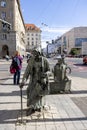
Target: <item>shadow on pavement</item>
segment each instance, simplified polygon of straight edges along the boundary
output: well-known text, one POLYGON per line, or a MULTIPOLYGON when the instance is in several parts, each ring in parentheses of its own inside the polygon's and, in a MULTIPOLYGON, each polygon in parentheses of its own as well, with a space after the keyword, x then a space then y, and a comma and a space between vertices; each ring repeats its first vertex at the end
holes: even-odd
POLYGON ((0 110, 0 124, 10 123, 13 124, 11 123, 16 123, 17 122, 17 118, 18 116, 19 110, 0 110))
POLYGON ((12 79, 14 78, 8 78, 10 77, 6 78, 0 78, 0 80, 4 80, 2 81, 12 79))
POLYGON ((56 118, 52 119, 54 118, 50 119, 48 118, 40 119, 36 120, 38 119, 33 119, 29 120, 28 118, 27 122, 34 122, 36 121, 41 122, 45 122, 43 121, 48 122, 54 122, 52 121, 57 122, 59 122, 68 121, 66 122, 71 121, 83 121, 87 120, 87 117, 72 117, 70 118, 56 118))
MULTIPOLYGON (((13 85, 13 83, 0 83, 0 85, 9 85, 13 86, 11 85, 16 86, 20 86, 18 85, 13 85)), ((27 84, 24 85, 27 86, 28 86, 28 82, 27 84)))
MULTIPOLYGON (((13 81, 13 76, 12 78, 8 76, 8 78, 0 78, 0 80, 7 80, 12 79, 13 81)), ((22 79, 21 77, 20 80, 22 79)))
MULTIPOLYGON (((0 124, 6 124, 4 123, 12 124, 17 122, 18 117, 20 114, 19 115, 20 111, 21 110, 0 110, 0 124)), ((70 121, 74 122, 72 121, 86 121, 87 119, 87 117, 72 117, 70 118, 54 118, 48 119, 50 118, 37 119, 39 118, 35 119, 28 119, 28 117, 26 121, 27 123, 30 122, 37 122, 35 121, 40 122, 54 122, 52 121, 57 122, 61 122, 68 121, 66 122, 70 121)))
POLYGON ((71 94, 87 94, 87 90, 80 90, 78 91, 71 91, 71 94))
MULTIPOLYGON (((5 93, 7 92, 4 93, 0 93, 0 96, 20 96, 20 90, 18 91, 13 91, 10 93, 5 93)), ((23 90, 22 93, 24 95, 26 95, 26 90, 23 90)))
MULTIPOLYGON (((0 85, 11 85, 12 87, 13 83, 0 83, 0 85)), ((15 86, 16 86, 16 85, 15 84, 15 86)))
POLYGON ((74 64, 72 65, 83 67, 87 68, 87 65, 81 64, 74 64))

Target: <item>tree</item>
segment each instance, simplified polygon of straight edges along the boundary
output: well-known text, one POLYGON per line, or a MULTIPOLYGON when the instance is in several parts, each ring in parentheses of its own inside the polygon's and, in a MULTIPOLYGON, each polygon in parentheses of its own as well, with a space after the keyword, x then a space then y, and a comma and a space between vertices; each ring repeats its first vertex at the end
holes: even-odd
POLYGON ((72 48, 70 52, 71 55, 77 55, 78 53, 78 52, 77 48, 72 48))

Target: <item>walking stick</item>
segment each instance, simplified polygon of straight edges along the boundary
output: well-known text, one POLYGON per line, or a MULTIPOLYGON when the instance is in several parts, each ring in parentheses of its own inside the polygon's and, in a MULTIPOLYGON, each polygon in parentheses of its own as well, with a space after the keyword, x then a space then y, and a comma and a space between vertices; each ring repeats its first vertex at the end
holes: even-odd
POLYGON ((23 108, 22 95, 22 88, 20 88, 21 100, 21 123, 23 123, 23 108))
POLYGON ((20 91, 21 103, 21 110, 20 111, 21 119, 18 120, 17 124, 20 124, 18 125, 22 124, 26 125, 26 121, 23 121, 23 107, 22 94, 22 87, 20 87, 20 91))

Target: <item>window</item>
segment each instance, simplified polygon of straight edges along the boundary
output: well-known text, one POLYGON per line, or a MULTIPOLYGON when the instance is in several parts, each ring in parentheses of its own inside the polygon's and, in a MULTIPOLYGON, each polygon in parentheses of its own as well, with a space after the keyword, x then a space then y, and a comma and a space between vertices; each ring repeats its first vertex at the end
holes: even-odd
POLYGON ((87 38, 76 38, 75 41, 75 47, 82 46, 82 42, 87 42, 87 38))
POLYGON ((2 40, 7 40, 7 34, 2 34, 2 40))
POLYGON ((32 47, 34 44, 34 42, 32 42, 32 47))
POLYGON ((6 12, 1 12, 1 17, 4 21, 6 18, 6 12))
POLYGON ((66 36, 63 37, 63 42, 66 47, 66 36))
POLYGON ((29 40, 27 43, 28 47, 30 44, 29 40))
POLYGON ((2 23, 2 28, 3 30, 7 30, 7 26, 6 23, 2 23))
POLYGON ((10 15, 10 18, 13 18, 13 14, 11 10, 9 11, 10 15))
POLYGON ((6 7, 6 1, 1 1, 1 7, 6 7))

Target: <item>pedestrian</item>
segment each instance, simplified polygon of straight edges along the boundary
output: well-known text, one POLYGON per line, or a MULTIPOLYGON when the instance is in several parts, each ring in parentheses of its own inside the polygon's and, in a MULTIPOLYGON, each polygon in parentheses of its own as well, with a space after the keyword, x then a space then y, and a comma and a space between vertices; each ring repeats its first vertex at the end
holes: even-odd
POLYGON ((20 81, 20 77, 22 66, 22 61, 23 59, 20 55, 19 51, 15 51, 15 53, 13 57, 12 58, 12 64, 16 70, 16 71, 13 76, 13 83, 14 85, 18 85, 20 81))
POLYGON ((48 83, 47 72, 50 70, 48 61, 47 60, 45 57, 41 56, 39 51, 35 50, 33 50, 32 53, 33 56, 31 56, 25 71, 23 77, 22 81, 20 85, 20 87, 21 89, 29 78, 29 82, 27 89, 27 107, 28 107, 27 111, 27 115, 31 114, 33 112, 37 111, 41 111, 42 107, 42 97, 46 95, 47 92, 48 94, 48 83), (29 77, 29 75, 30 76, 30 80, 29 77))

